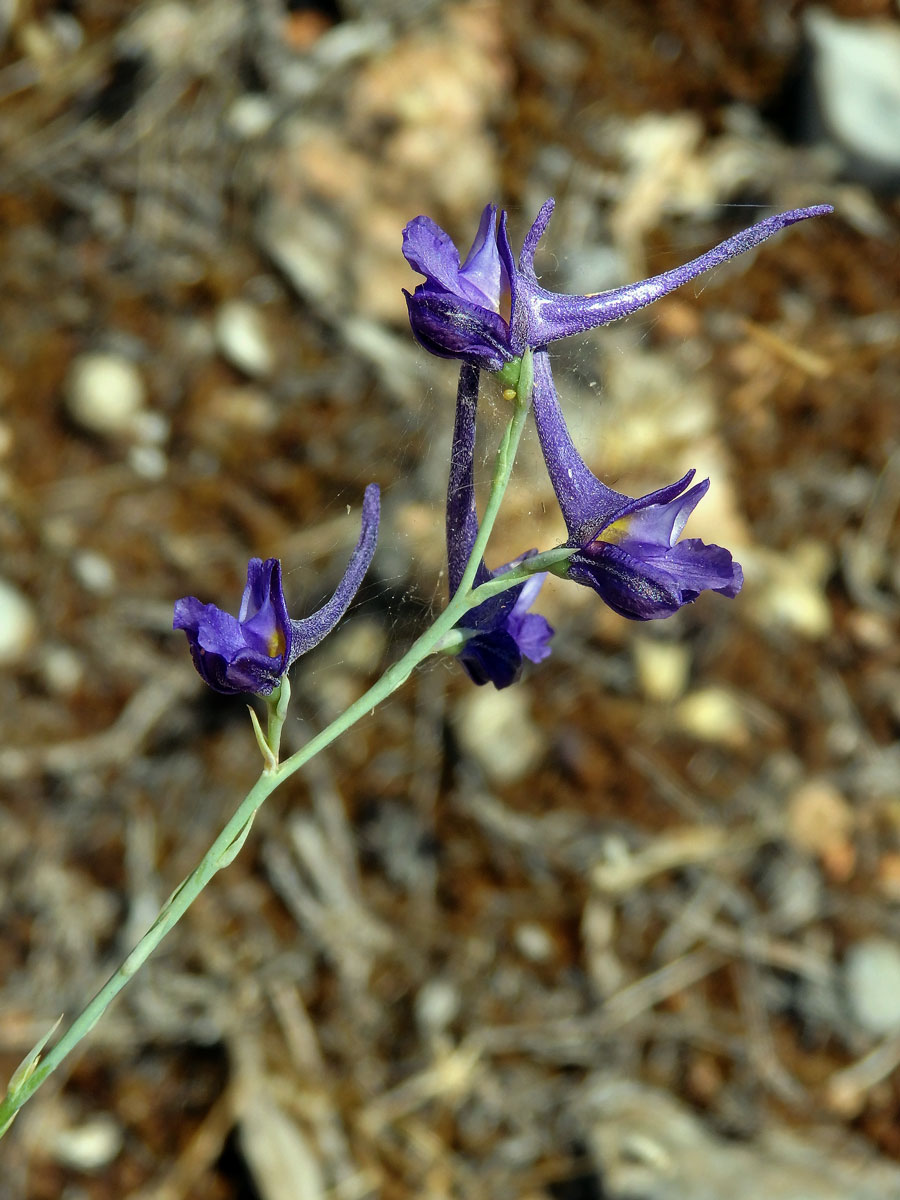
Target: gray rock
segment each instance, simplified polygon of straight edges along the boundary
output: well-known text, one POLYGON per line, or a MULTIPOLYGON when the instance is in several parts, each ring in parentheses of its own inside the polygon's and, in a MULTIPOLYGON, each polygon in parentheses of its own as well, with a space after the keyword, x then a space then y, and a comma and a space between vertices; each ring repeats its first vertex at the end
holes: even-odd
POLYGON ((223 356, 235 367, 252 377, 264 377, 270 374, 274 367, 274 355, 265 321, 262 314, 258 308, 242 300, 230 300, 221 306, 216 315, 215 324, 215 337, 223 356))
POLYGON ((5 665, 19 661, 27 655, 35 640, 37 629, 36 616, 30 603, 20 592, 7 582, 0 578, 0 664, 5 665))
POLYGON ((886 938, 869 938, 850 946, 844 961, 844 983, 847 1002, 854 1019, 869 1035, 882 1036, 900 1029, 900 946, 886 938))
POLYGON ((665 1092, 620 1079, 601 1079, 588 1089, 579 1116, 603 1181, 606 1200, 793 1200, 881 1200, 900 1195, 900 1168, 871 1154, 867 1147, 852 1145, 838 1147, 832 1129, 805 1140, 779 1130, 766 1133, 752 1142, 740 1143, 719 1138, 684 1105, 665 1092))
POLYGON ((92 352, 79 355, 71 363, 65 386, 65 394, 67 411, 75 423, 88 432, 107 437, 129 436, 134 432, 135 421, 144 406, 145 390, 143 380, 135 364, 123 356, 110 353, 92 352))
POLYGON ((811 8, 805 15, 806 30, 815 51, 814 80, 816 98, 825 127, 851 161, 855 174, 877 183, 900 178, 900 30, 895 21, 843 20, 820 8, 811 8))
POLYGON ((478 762, 491 782, 498 784, 511 783, 525 776, 536 767, 546 750, 546 737, 530 715, 528 691, 519 687, 498 691, 489 686, 470 691, 460 703, 455 716, 455 727, 462 751, 478 762))

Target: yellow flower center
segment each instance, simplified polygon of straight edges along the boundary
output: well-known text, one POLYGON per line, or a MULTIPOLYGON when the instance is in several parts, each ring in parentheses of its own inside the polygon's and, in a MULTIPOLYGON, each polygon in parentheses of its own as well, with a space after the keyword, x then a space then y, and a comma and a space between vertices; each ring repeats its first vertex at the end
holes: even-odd
POLYGON ((286 647, 286 643, 284 635, 280 629, 276 629, 270 636, 267 643, 267 651, 270 657, 274 658, 284 654, 286 647))
POLYGON ((599 534, 596 540, 606 542, 612 544, 619 544, 627 535, 629 531, 630 521, 630 517, 623 517, 610 525, 599 534))

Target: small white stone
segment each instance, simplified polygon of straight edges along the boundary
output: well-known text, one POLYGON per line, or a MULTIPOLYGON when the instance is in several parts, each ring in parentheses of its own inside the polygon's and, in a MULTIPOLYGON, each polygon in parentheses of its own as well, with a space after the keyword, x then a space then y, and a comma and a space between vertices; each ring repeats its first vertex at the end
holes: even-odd
POLYGON ((145 387, 137 366, 122 356, 105 353, 86 353, 76 357, 71 364, 65 386, 67 408, 70 415, 77 424, 89 432, 112 437, 130 434, 145 401, 145 387))
POLYGON ((114 568, 108 559, 99 553, 89 550, 85 550, 74 556, 72 564, 76 577, 85 589, 93 593, 103 595, 109 594, 113 590, 116 581, 114 568))
POLYGON ((691 693, 679 702, 676 711, 678 723, 684 731, 704 741, 726 745, 737 748, 746 744, 750 736, 743 712, 735 696, 725 688, 709 687, 691 693))
POLYGON ((153 481, 159 480, 165 477, 168 467, 168 460, 165 453, 160 447, 153 445, 136 445, 129 448, 128 457, 128 462, 133 471, 143 478, 153 481))
POLYGON ((54 694, 64 696, 72 694, 80 685, 84 674, 83 663, 74 650, 64 644, 52 643, 41 646, 40 655, 40 668, 46 688, 54 694))
POLYGON ((37 623, 33 608, 29 602, 21 593, 5 580, 0 579, 0 664, 9 664, 19 661, 27 654, 34 642, 37 630, 37 623))
POLYGON ((828 780, 810 779, 798 786, 789 796, 786 808, 786 833, 791 842, 799 849, 809 854, 827 854, 830 848, 844 843, 853 830, 855 822, 855 814, 842 793, 828 780))
POLYGON ((650 637, 638 636, 633 639, 633 652, 639 685, 646 699, 660 703, 672 703, 683 694, 687 686, 690 670, 690 651, 684 643, 663 641, 650 637))
POLYGON ((121 37, 123 47, 135 53, 149 53, 160 67, 171 67, 188 56, 192 45, 198 41, 195 17, 190 5, 173 0, 162 0, 161 3, 137 6, 135 15, 125 27, 121 37))
POLYGON ((469 693, 460 706, 456 721, 457 734, 463 751, 477 761, 489 779, 496 783, 510 783, 527 775, 539 762, 546 749, 545 736, 530 716, 527 692, 520 688, 511 688, 501 691, 487 687, 469 693))
POLYGON ((241 140, 250 140, 264 135, 271 127, 277 115, 274 105, 268 98, 258 93, 249 93, 238 98, 233 102, 226 115, 226 124, 241 140))
POLYGON ((754 607, 758 619, 766 626, 779 626, 811 640, 821 639, 830 632, 832 625, 831 609, 823 592, 812 582, 795 577, 773 582, 760 594, 754 607))
POLYGON ((278 425, 278 409, 265 391, 257 385, 245 384, 243 385, 218 388, 210 395, 207 411, 211 419, 232 427, 236 433, 268 433, 278 425))
POLYGON ((848 950, 844 963, 844 980, 848 1004, 853 1015, 860 1026, 872 1035, 882 1036, 900 1029, 900 946, 885 938, 873 937, 856 943, 848 950))
POLYGON ((265 376, 270 374, 274 366, 274 357, 264 319, 258 308, 242 300, 231 300, 222 305, 216 315, 215 326, 216 341, 222 354, 231 364, 250 376, 265 376))
POLYGON ((415 1001, 415 1011, 417 1020, 420 1026, 433 1033, 443 1032, 457 1016, 460 1006, 460 995, 458 989, 448 980, 436 978, 428 981, 419 989, 415 1001))
POLYGON ((376 669, 386 650, 387 636, 383 624, 377 620, 360 616, 346 620, 341 629, 332 636, 334 654, 347 669, 361 673, 371 672, 376 669))
POLYGON ((805 14, 807 30, 815 49, 814 73, 818 100, 829 129, 844 148, 881 166, 894 170, 900 167, 900 34, 895 21, 844 20, 834 16, 821 7, 812 7, 805 14))
POLYGON ((52 1152, 56 1161, 77 1170, 86 1172, 100 1170, 109 1164, 120 1152, 122 1145, 122 1130, 112 1117, 100 1114, 89 1119, 76 1128, 58 1130, 52 1137, 52 1152))
POLYGON ((535 963, 547 962, 552 958, 554 951, 554 945, 551 936, 543 926, 535 922, 522 922, 515 927, 513 935, 516 947, 523 957, 535 963))
POLYGON ((145 410, 136 414, 132 427, 132 431, 136 440, 142 444, 158 446, 164 443, 168 439, 170 431, 170 421, 164 414, 150 410, 145 410))
POLYGON ((768 627, 777 626, 813 640, 826 636, 832 628, 832 612, 824 589, 832 567, 832 558, 829 550, 823 543, 812 541, 796 543, 789 554, 755 553, 749 557, 748 572, 758 567, 761 586, 750 596, 750 606, 757 621, 768 627))

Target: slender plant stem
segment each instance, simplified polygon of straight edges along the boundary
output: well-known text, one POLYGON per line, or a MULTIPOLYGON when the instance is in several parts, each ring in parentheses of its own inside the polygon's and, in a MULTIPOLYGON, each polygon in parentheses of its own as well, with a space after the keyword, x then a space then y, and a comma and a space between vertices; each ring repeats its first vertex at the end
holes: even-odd
MULTIPOLYGON (((267 700, 268 732, 261 745, 267 766, 193 872, 173 892, 148 930, 119 967, 41 1060, 34 1051, 17 1073, 0 1108, 0 1138, 6 1132, 15 1114, 94 1026, 110 1004, 174 926, 219 869, 229 864, 243 845, 259 806, 279 785, 406 682, 415 667, 430 655, 462 616, 486 598, 487 588, 494 595, 534 572, 518 568, 475 590, 471 588, 511 476, 515 457, 529 411, 532 382, 530 351, 523 358, 513 416, 505 430, 497 455, 490 493, 481 525, 457 592, 433 625, 418 638, 403 657, 390 667, 372 687, 326 728, 285 761, 278 764, 278 747, 290 692, 287 682, 267 700)), ((259 740, 262 736, 258 722, 253 722, 259 740)))

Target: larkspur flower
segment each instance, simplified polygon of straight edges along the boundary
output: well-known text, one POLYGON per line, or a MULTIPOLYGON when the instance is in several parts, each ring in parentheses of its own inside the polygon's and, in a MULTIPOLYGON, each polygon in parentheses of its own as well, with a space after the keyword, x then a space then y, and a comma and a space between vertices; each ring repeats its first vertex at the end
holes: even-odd
MULTIPOLYGON (((466 639, 457 655, 472 681, 480 685, 490 682, 499 690, 519 679, 525 658, 537 664, 550 654, 549 642, 554 632, 544 617, 527 611, 537 597, 546 575, 539 573, 468 611, 456 626, 466 639)), ((451 456, 446 519, 449 583, 452 596, 458 589, 478 533, 478 523, 474 487, 474 459, 479 372, 465 364, 461 369, 451 456)), ((476 587, 501 575, 537 551, 532 551, 492 572, 480 561, 474 581, 476 587)))
POLYGON ((251 559, 248 565, 247 582, 237 617, 190 596, 179 600, 175 606, 173 628, 185 630, 196 669, 207 684, 223 694, 255 693, 269 696, 296 659, 311 650, 337 625, 358 591, 375 551, 380 514, 380 493, 376 484, 367 486, 363 500, 361 533, 346 570, 331 599, 313 614, 299 621, 289 618, 282 586, 281 563, 276 559, 251 559))
POLYGON ((792 210, 768 218, 731 237, 687 264, 638 282, 591 295, 575 296, 551 292, 541 287, 533 268, 534 253, 552 215, 554 200, 545 202, 525 240, 517 266, 508 239, 506 214, 489 205, 484 209, 474 242, 463 265, 452 239, 429 218, 420 215, 408 223, 403 232, 403 253, 410 265, 426 279, 411 294, 405 291, 412 331, 422 347, 439 356, 459 359, 482 370, 497 371, 530 348, 541 348, 554 341, 625 318, 708 270, 752 248, 793 223, 834 211, 828 204, 792 210))
POLYGON ((689 488, 695 473, 692 469, 681 480, 635 500, 604 485, 589 470, 573 444, 559 406, 546 350, 534 354, 534 414, 544 458, 569 534, 566 545, 577 548, 565 568, 566 577, 593 588, 614 611, 630 619, 648 620, 668 617, 708 589, 734 598, 743 584, 742 570, 726 549, 694 539, 679 540, 690 514, 708 490, 708 479, 689 488))

